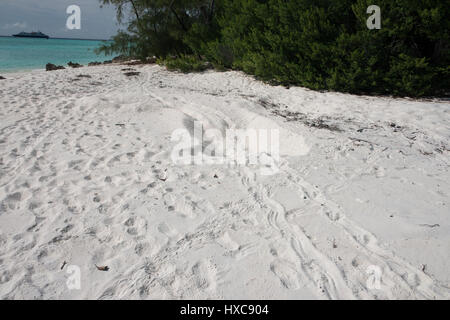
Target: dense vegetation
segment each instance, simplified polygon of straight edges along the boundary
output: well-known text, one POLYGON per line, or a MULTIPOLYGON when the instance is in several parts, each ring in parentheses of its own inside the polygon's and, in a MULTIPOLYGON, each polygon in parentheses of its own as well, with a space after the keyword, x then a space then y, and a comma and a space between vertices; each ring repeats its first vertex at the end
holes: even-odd
POLYGON ((229 68, 242 70, 263 80, 286 85, 299 85, 318 90, 332 90, 356 93, 383 94, 418 96, 447 94, 450 90, 450 49, 449 4, 447 0, 220 0, 100 0, 104 4, 116 5, 118 17, 122 19, 126 16, 127 31, 119 33, 111 44, 105 46, 100 50, 144 58, 153 55, 166 60, 169 67, 187 72, 191 69, 204 70, 206 60, 219 69, 229 68), (381 30, 368 30, 366 23, 368 18, 367 9, 372 3, 381 7, 381 30))

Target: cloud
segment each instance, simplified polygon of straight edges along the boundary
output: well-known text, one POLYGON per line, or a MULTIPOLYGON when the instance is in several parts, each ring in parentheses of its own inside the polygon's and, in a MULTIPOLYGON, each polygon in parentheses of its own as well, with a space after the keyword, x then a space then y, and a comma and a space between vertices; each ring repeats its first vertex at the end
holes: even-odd
POLYGON ((25 29, 27 27, 27 23, 25 22, 14 22, 16 23, 6 24, 1 28, 4 29, 25 29))

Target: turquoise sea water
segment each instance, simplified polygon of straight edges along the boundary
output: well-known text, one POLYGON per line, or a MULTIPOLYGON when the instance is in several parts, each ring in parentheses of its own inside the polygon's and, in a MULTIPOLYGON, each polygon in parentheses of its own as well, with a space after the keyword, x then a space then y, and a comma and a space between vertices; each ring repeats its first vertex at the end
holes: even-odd
POLYGON ((109 60, 113 57, 102 55, 96 55, 94 51, 103 41, 81 40, 57 39, 40 39, 26 38, 0 37, 0 72, 11 72, 24 70, 45 69, 45 65, 49 62, 58 65, 63 65, 67 67, 67 63, 70 61, 82 64, 86 64, 93 61, 100 61, 109 60))

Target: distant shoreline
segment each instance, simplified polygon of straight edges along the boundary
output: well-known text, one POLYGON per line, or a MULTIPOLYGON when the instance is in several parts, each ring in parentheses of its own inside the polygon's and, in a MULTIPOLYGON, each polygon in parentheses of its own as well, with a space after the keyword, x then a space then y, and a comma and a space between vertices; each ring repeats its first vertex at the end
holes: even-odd
MULTIPOLYGON (((92 39, 74 38, 65 38, 51 37, 48 39, 42 39, 45 40, 53 40, 51 39, 60 40, 75 40, 92 41, 111 41, 111 39, 107 40, 103 39, 92 39)), ((5 38, 15 38, 17 37, 9 36, 0 35, 0 37, 5 38)), ((37 39, 35 38, 28 38, 31 39, 37 39)), ((19 38, 22 39, 26 39, 24 38, 19 38)))
POLYGON ((45 69, 46 64, 50 63, 64 66, 70 61, 84 65, 94 62, 110 61, 115 55, 107 55, 102 52, 97 54, 95 50, 101 46, 110 43, 100 40, 68 39, 54 38, 49 40, 45 39, 22 38, 6 37, 1 36, 0 39, 0 73, 7 73, 26 70, 45 69))

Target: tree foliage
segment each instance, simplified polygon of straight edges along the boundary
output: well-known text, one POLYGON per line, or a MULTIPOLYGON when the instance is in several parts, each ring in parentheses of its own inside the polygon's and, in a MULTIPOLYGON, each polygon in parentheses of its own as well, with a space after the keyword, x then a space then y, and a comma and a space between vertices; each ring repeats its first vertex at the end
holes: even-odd
POLYGON ((282 84, 293 84, 315 89, 322 89, 356 93, 405 95, 416 96, 447 94, 450 88, 450 49, 449 6, 447 0, 377 0, 376 4, 381 8, 381 30, 369 30, 366 25, 367 8, 374 3, 370 0, 100 0, 104 4, 115 4, 120 21, 127 17, 127 32, 120 32, 111 44, 104 46, 101 50, 142 57, 154 55, 162 58, 171 57, 183 57, 183 65, 188 61, 207 60, 217 67, 239 69, 265 80, 282 84), (196 59, 187 59, 185 55, 192 55, 196 59))

